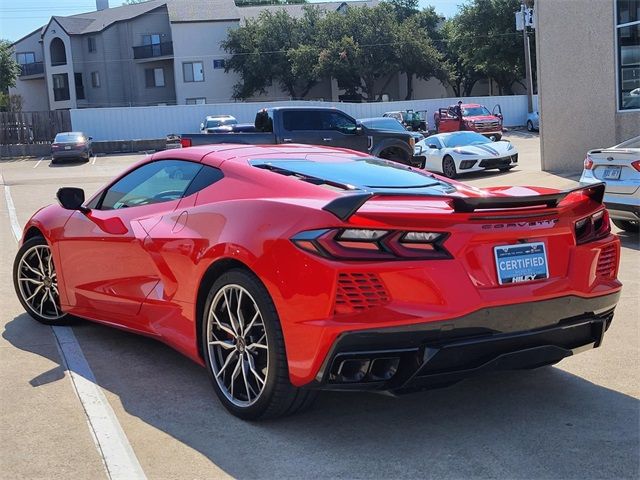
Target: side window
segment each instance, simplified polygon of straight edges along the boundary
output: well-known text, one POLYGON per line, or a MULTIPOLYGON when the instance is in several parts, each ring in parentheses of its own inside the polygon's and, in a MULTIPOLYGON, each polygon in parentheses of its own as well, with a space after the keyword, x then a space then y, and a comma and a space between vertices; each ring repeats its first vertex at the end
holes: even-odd
POLYGON ((301 131, 320 130, 320 117, 317 112, 300 110, 283 111, 283 126, 286 131, 301 131))
POLYGON ((193 179, 184 193, 185 198, 186 197, 198 192, 222 179, 224 176, 221 170, 204 164, 201 169, 193 179))
POLYGON ((324 130, 332 130, 347 134, 355 133, 356 129, 356 123, 348 117, 338 112, 323 112, 322 116, 321 129, 324 130))
POLYGON ((202 167, 202 164, 177 160, 161 160, 146 164, 126 175, 106 190, 103 196, 98 208, 102 210, 118 209, 171 201, 182 197, 192 181, 202 167))

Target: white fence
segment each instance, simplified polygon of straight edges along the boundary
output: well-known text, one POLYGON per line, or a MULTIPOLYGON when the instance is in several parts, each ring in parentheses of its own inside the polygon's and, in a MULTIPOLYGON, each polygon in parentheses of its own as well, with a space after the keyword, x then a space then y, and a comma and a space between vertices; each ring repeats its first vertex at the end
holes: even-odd
MULTIPOLYGON (((171 133, 181 134, 198 132, 200 124, 207 115, 228 114, 237 118, 240 123, 248 123, 253 122, 258 109, 265 107, 288 106, 316 106, 335 107, 356 118, 380 117, 384 112, 411 109, 428 111, 429 124, 433 127, 433 112, 440 108, 456 103, 460 99, 454 98, 432 99, 391 102, 363 103, 354 103, 307 101, 239 103, 192 105, 76 109, 71 111, 71 119, 73 130, 82 131, 92 136, 95 141, 111 141, 160 139, 171 133)), ((520 126, 526 124, 527 110, 527 97, 523 95, 511 96, 469 97, 461 99, 466 103, 481 103, 491 110, 495 104, 500 104, 504 118, 504 126, 520 126)), ((534 109, 537 109, 537 96, 534 96, 534 109)))

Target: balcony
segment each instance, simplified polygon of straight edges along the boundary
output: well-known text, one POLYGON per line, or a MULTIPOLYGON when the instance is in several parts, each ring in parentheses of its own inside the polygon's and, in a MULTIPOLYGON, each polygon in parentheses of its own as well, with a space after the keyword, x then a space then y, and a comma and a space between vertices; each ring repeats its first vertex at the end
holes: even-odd
POLYGON ((26 76, 40 75, 44 74, 44 67, 43 62, 32 62, 34 63, 21 64, 19 77, 26 76))
POLYGON ((161 42, 163 43, 133 47, 134 59, 147 59, 159 57, 173 56, 173 42, 161 42))

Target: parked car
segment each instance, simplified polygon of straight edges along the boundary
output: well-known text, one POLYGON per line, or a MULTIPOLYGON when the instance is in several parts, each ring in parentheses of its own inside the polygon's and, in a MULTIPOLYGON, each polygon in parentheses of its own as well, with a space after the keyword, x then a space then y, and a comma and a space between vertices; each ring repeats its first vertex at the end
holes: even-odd
POLYGON ((257 116, 256 121, 261 123, 249 131, 234 132, 223 134, 181 134, 181 142, 183 147, 209 144, 230 143, 261 145, 298 143, 341 147, 368 153, 372 155, 410 165, 422 167, 424 159, 412 157, 415 141, 412 132, 382 130, 368 127, 359 123, 347 114, 335 108, 311 107, 279 107, 267 109, 262 109, 257 116))
POLYGON ((528 113, 527 117, 527 121, 526 125, 529 132, 535 131, 539 131, 539 111, 535 111, 533 112, 528 113))
POLYGON ((601 344, 622 290, 617 277, 621 241, 612 233, 602 199, 604 184, 564 191, 532 187, 473 188, 426 172, 350 150, 304 145, 254 146, 225 144, 159 152, 136 163, 87 200, 79 188, 61 188, 56 195, 60 204, 42 208, 26 223, 13 268, 14 287, 25 310, 43 325, 62 324, 79 317, 149 336, 170 345, 207 369, 218 398, 231 413, 245 419, 277 417, 309 406, 318 390, 375 390, 402 393, 449 384, 485 371, 511 369, 529 369, 554 363, 601 344))
POLYGON ((204 121, 200 125, 200 132, 205 134, 214 133, 224 133, 231 132, 233 126, 238 124, 236 118, 230 115, 219 115, 217 116, 207 116, 204 121))
POLYGON ((425 156, 425 168, 431 171, 442 173, 449 178, 455 178, 460 174, 495 169, 505 172, 517 166, 518 158, 518 152, 515 146, 508 141, 492 141, 486 137, 474 132, 453 132, 434 135, 430 136, 416 144, 414 155, 425 156))
POLYGON ((383 117, 393 118, 400 122, 407 130, 412 131, 427 132, 429 128, 427 117, 427 110, 419 111, 407 110, 405 111, 398 111, 384 112, 383 117))
POLYGON ((500 105, 496 105, 491 113, 485 106, 478 104, 462 104, 462 126, 455 112, 455 104, 445 108, 440 108, 434 115, 434 119, 437 133, 443 133, 464 130, 474 131, 499 141, 502 137, 503 127, 503 118, 500 105))
POLYGON ((640 209, 640 135, 610 148, 592 150, 588 152, 584 161, 584 168, 580 181, 584 183, 591 183, 606 182, 606 187, 604 201, 613 222, 620 229, 631 232, 639 233, 640 209))
POLYGON ((92 144, 92 137, 86 135, 82 132, 63 132, 57 134, 51 146, 51 163, 55 163, 59 160, 64 159, 81 159, 88 162, 93 155, 92 144))
POLYGON ((395 118, 385 117, 374 117, 372 118, 358 119, 359 123, 370 129, 383 130, 402 132, 408 131, 411 134, 415 141, 418 142, 425 138, 423 134, 417 131, 409 131, 395 118))

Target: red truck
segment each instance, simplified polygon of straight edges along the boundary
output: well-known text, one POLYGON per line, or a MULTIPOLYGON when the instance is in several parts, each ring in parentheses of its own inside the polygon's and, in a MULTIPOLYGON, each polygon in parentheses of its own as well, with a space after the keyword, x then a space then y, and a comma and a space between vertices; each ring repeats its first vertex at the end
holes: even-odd
POLYGON ((434 113, 434 120, 437 133, 442 133, 463 130, 473 131, 489 137, 493 137, 496 141, 500 140, 502 136, 503 118, 501 111, 500 105, 496 105, 491 113, 485 106, 478 104, 462 104, 462 123, 455 112, 455 105, 440 109, 434 113))

